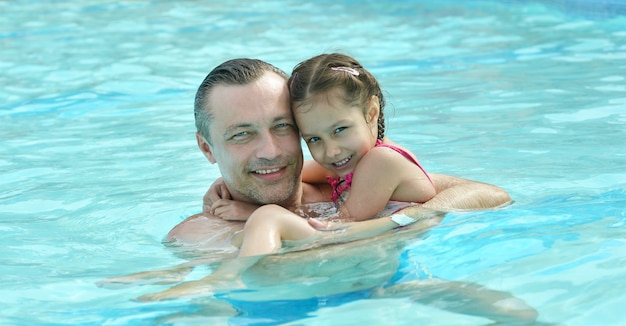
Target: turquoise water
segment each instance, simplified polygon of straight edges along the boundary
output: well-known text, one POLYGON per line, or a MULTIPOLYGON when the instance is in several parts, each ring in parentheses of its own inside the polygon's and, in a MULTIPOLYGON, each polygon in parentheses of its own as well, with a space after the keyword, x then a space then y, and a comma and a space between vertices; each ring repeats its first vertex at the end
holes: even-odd
MULTIPOLYGON (((404 254, 412 260, 404 269, 419 265, 442 279, 471 282, 512 293, 537 309, 541 321, 575 325, 615 325, 626 319, 626 145, 626 5, 624 1, 439 1, 435 4, 410 1, 392 2, 319 1, 312 4, 290 1, 222 3, 217 1, 134 1, 0 2, 0 124, 0 307, 1 325, 150 325, 167 321, 177 324, 251 324, 271 321, 273 303, 258 303, 258 312, 233 316, 208 312, 202 302, 183 300, 151 304, 136 303, 129 299, 167 287, 154 285, 113 290, 95 287, 95 282, 105 277, 168 267, 185 261, 160 243, 166 232, 185 217, 199 211, 203 193, 220 172, 200 154, 195 144, 192 106, 195 89, 211 68, 226 59, 242 56, 262 58, 288 71, 298 62, 320 52, 339 51, 355 56, 378 77, 388 96, 388 135, 417 154, 426 170, 494 183, 508 190, 516 202, 503 210, 448 214, 442 223, 410 244, 404 254)), ((405 298, 378 300, 350 297, 334 305, 322 303, 307 313, 297 306, 281 311, 285 321, 314 325, 380 323, 392 325, 482 325, 489 322, 416 304, 405 298)), ((207 268, 191 273, 189 280, 207 274, 207 268)))

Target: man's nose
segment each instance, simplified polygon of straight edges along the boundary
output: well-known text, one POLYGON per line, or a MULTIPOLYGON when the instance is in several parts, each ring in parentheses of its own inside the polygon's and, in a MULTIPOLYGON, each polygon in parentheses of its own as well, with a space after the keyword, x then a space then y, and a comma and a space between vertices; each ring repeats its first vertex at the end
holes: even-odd
POLYGON ((279 142, 278 138, 274 135, 269 133, 262 137, 257 153, 257 157, 271 160, 281 155, 282 153, 282 149, 279 142))

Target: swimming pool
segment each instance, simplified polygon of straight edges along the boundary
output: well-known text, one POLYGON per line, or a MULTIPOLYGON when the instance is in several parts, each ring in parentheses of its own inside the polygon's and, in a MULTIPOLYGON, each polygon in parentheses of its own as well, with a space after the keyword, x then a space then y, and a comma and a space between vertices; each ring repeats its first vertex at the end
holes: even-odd
MULTIPOLYGON (((105 277, 172 266, 184 261, 160 243, 170 227, 200 209, 201 196, 220 171, 208 163, 195 146, 192 101, 197 86, 214 65, 232 57, 247 56, 267 60, 288 71, 298 62, 320 52, 339 51, 353 55, 378 77, 388 97, 388 135, 417 154, 427 170, 493 183, 507 189, 516 202, 503 210, 448 214, 441 224, 407 246, 403 260, 444 279, 472 282, 512 293, 537 308, 541 321, 572 325, 617 324, 626 318, 626 226, 626 1, 480 1, 394 2, 320 1, 310 5, 297 1, 241 2, 237 6, 215 1, 88 1, 62 2, 0 2, 0 43, 0 122, 0 270, 0 322, 4 325, 149 325, 168 322, 176 324, 270 324, 279 319, 308 325, 382 323, 393 325, 435 324, 440 325, 485 325, 485 319, 454 314, 411 303, 407 298, 371 300, 354 296, 332 304, 320 300, 312 310, 259 303, 254 311, 233 316, 208 310, 201 302, 183 300, 149 304, 132 302, 131 298, 166 287, 154 285, 113 290, 95 287, 95 282, 105 277)), ((198 269, 189 278, 205 275, 208 269, 198 269)))

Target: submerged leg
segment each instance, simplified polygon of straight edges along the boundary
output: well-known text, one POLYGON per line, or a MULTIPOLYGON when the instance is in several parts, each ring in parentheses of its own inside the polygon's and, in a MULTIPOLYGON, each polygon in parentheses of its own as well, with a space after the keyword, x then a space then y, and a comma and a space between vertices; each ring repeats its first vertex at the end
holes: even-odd
POLYGON ((182 298, 197 297, 208 297, 220 291, 240 289, 245 287, 240 279, 240 275, 259 260, 263 256, 254 256, 250 257, 237 258, 225 261, 211 274, 199 280, 190 281, 182 283, 160 292, 146 294, 135 299, 135 301, 158 301, 182 298))
POLYGON ((499 322, 515 325, 520 324, 525 325, 541 324, 536 322, 537 311, 522 300, 506 292, 490 289, 474 283, 458 282, 434 279, 407 282, 380 289, 372 296, 376 298, 401 297, 409 297, 414 301, 448 311, 487 318, 499 322))
POLYGON ((243 241, 239 255, 239 258, 225 261, 210 275, 199 280, 182 283, 162 292, 143 295, 135 300, 142 301, 157 301, 184 297, 209 296, 219 289, 242 289, 244 285, 240 279, 240 275, 252 266, 265 255, 277 252, 282 246, 282 240, 300 240, 311 236, 317 232, 305 219, 277 205, 265 205, 256 210, 248 219, 245 225, 243 235, 243 241))
POLYGON ((221 257, 213 256, 206 258, 193 260, 176 266, 171 268, 159 270, 146 271, 120 276, 106 278, 95 283, 97 286, 110 289, 121 288, 133 286, 153 284, 170 284, 182 281, 196 266, 210 264, 214 263, 222 259, 221 257))
POLYGON ((168 284, 180 282, 194 269, 190 266, 179 266, 170 269, 147 271, 135 273, 127 275, 106 278, 95 283, 99 287, 111 289, 128 287, 133 286, 151 284, 168 284))

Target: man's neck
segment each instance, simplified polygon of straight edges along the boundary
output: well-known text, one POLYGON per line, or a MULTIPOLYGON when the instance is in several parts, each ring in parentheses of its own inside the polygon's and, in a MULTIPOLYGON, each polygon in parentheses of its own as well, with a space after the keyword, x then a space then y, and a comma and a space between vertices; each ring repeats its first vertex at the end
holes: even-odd
POLYGON ((299 184, 302 186, 296 187, 296 188, 291 198, 283 202, 277 204, 288 209, 292 210, 303 204, 303 198, 305 193, 301 183, 299 184))
MULTIPOLYGON (((300 183, 300 186, 296 188, 292 195, 288 198, 280 202, 265 203, 268 204, 275 204, 288 209, 292 210, 300 206, 304 203, 316 202, 312 200, 307 200, 307 198, 311 197, 311 193, 316 192, 310 190, 304 191, 305 187, 307 189, 311 187, 310 185, 306 185, 304 188, 302 183, 300 183)), ((259 206, 264 204, 260 203, 242 194, 231 191, 230 193, 233 200, 240 202, 259 206)))
POLYGON ((302 183, 300 201, 299 205, 331 201, 330 197, 332 190, 328 183, 318 184, 314 184, 302 183))

